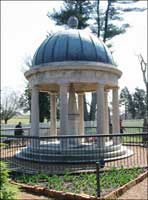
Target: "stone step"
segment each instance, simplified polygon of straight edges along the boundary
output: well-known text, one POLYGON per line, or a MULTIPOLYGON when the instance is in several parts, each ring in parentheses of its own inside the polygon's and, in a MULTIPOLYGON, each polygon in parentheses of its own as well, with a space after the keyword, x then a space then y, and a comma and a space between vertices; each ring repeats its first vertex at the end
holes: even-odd
POLYGON ((109 152, 106 152, 98 154, 98 152, 90 151, 89 153, 83 152, 78 152, 82 154, 73 154, 73 152, 69 152, 56 154, 52 152, 53 153, 43 153, 36 151, 38 152, 33 151, 35 152, 28 151, 28 149, 27 148, 17 154, 16 157, 19 158, 29 160, 44 162, 51 162, 49 163, 58 162, 68 162, 66 163, 73 162, 85 162, 96 161, 103 157, 104 157, 105 160, 110 160, 119 159, 126 156, 123 155, 126 155, 128 151, 126 147, 121 146, 121 149, 109 152))

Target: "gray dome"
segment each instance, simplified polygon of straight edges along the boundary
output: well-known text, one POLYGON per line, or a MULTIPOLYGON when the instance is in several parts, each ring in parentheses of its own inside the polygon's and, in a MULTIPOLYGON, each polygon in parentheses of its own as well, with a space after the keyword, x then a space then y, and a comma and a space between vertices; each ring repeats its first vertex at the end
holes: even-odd
POLYGON ((68 29, 70 30, 61 31, 54 34, 50 37, 45 40, 44 41, 39 47, 36 52, 33 59, 33 66, 44 64, 52 62, 73 61, 89 61, 100 62, 114 65, 114 62, 111 54, 108 49, 103 42, 94 35, 83 30, 73 29, 68 29))

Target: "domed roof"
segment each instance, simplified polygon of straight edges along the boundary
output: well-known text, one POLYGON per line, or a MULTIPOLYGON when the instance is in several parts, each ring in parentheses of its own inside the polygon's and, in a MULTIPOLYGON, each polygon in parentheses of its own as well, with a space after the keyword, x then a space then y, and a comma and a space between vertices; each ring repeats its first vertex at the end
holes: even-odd
POLYGON ((94 35, 85 31, 86 30, 72 29, 67 29, 69 30, 60 31, 54 34, 50 37, 44 40, 44 42, 40 45, 35 54, 33 60, 33 66, 44 64, 52 62, 73 61, 89 61, 100 62, 114 65, 114 62, 111 54, 105 44, 99 39, 94 35))

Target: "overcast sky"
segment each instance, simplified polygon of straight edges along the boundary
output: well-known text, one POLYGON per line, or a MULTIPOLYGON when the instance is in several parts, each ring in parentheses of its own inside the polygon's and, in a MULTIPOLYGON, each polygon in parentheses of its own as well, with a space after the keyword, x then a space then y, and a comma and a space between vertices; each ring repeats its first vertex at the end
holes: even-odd
MULTIPOLYGON (((56 29, 55 25, 49 19, 46 15, 48 10, 52 12, 53 8, 58 8, 61 4, 61 2, 51 1, 1 1, 1 42, 2 42, 1 49, 1 89, 7 88, 11 88, 22 93, 27 83, 24 77, 22 70, 24 59, 27 55, 33 56, 36 49, 41 43, 45 39, 47 31, 54 30, 56 29)), ((120 88, 127 86, 132 93, 136 87, 145 89, 142 77, 142 73, 136 55, 138 53, 142 53, 146 61, 147 57, 147 11, 142 12, 132 12, 125 14, 125 22, 130 24, 131 27, 126 33, 116 37, 113 40, 114 50, 113 56, 115 60, 118 64, 118 67, 123 73, 122 77, 119 82, 120 88)), ((142 1, 136 4, 140 7, 147 6, 147 1, 142 1)))

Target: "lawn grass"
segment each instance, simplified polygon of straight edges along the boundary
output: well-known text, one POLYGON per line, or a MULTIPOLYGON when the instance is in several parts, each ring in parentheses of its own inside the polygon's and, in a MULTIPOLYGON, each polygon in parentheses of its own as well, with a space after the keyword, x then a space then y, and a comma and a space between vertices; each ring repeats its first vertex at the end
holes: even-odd
POLYGON ((142 136, 134 136, 132 137, 126 136, 122 138, 122 142, 125 143, 139 143, 143 142, 143 140, 142 136))
MULTIPOLYGON (((19 122, 20 121, 24 124, 28 124, 29 122, 29 120, 30 116, 28 115, 22 115, 18 116, 15 116, 9 120, 8 119, 8 124, 15 124, 19 122)), ((138 120, 138 119, 136 120, 123 120, 123 126, 127 126, 128 128, 128 126, 133 127, 131 126, 135 127, 139 127, 143 126, 143 120, 138 120)), ((91 131, 94 132, 94 130, 91 131)))
MULTIPOLYGON (((23 175, 15 178, 17 182, 25 183, 31 185, 43 185, 51 189, 56 189, 54 190, 60 191, 78 193, 83 193, 95 196, 96 194, 96 174, 94 173, 81 173, 78 175, 73 175, 69 172, 66 172, 64 175, 60 176, 55 175, 51 176, 47 176, 49 175, 43 173, 39 173, 35 175, 23 175)), ((122 168, 120 169, 112 168, 111 170, 107 171, 104 172, 100 174, 101 179, 100 177, 101 193, 103 194, 108 192, 106 191, 111 191, 111 189, 114 189, 119 187, 127 183, 137 177, 142 171, 143 170, 138 168, 130 169, 126 169, 122 168)))
POLYGON ((139 127, 143 126, 143 120, 137 120, 139 119, 135 120, 123 120, 123 126, 128 127, 128 126, 131 127, 139 127))
MULTIPOLYGON (((8 119, 8 124, 17 124, 19 121, 23 123, 21 124, 28 124, 29 122, 29 120, 30 116, 28 115, 22 115, 18 116, 15 116, 9 120, 8 119)), ((4 123, 3 120, 2 122, 4 123)))

